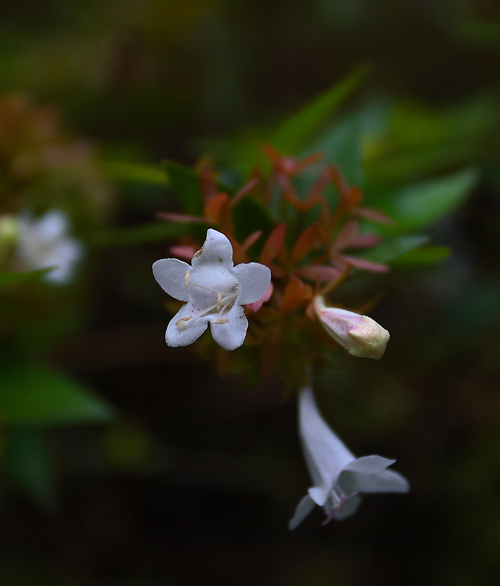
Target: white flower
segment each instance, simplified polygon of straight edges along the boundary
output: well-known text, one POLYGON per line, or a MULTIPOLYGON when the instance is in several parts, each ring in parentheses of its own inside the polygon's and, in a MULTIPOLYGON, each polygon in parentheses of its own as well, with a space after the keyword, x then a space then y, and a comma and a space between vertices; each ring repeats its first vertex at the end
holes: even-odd
POLYGON ((361 503, 360 493, 409 492, 409 482, 399 473, 386 469, 396 461, 374 455, 356 458, 329 427, 319 412, 311 388, 303 388, 299 395, 299 427, 305 459, 314 484, 308 491, 308 495, 299 503, 294 516, 289 523, 289 530, 293 529, 309 514, 316 504, 324 507, 327 517, 325 523, 333 519, 342 520, 354 514, 361 503))
POLYGON ((248 325, 242 305, 256 302, 266 293, 270 285, 271 274, 269 268, 259 263, 242 263, 234 267, 232 257, 233 251, 229 239, 217 230, 209 229, 202 249, 194 254, 191 265, 177 259, 168 258, 156 261, 153 265, 153 275, 163 290, 176 299, 187 302, 178 312, 170 322, 166 331, 166 343, 175 347, 188 345, 197 340, 210 324, 212 336, 221 347, 227 350, 234 350, 243 344, 248 325))
POLYGON ((356 357, 365 357, 377 359, 382 357, 390 337, 389 332, 379 325, 376 321, 369 317, 338 308, 326 307, 322 297, 317 297, 314 301, 314 309, 322 325, 329 334, 352 355, 356 357))
POLYGON ((66 214, 59 210, 54 209, 48 211, 38 219, 34 219, 29 213, 21 213, 18 219, 20 232, 17 244, 17 254, 23 263, 33 269, 41 269, 51 267, 56 267, 42 277, 46 280, 59 284, 68 282, 71 278, 75 265, 83 255, 82 245, 75 239, 68 236, 69 222, 66 214))

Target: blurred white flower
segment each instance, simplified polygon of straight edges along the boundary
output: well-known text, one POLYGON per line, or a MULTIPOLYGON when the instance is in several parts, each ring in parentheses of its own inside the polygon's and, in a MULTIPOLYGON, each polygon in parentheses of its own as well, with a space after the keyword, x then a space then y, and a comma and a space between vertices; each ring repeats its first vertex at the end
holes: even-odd
POLYGON ((166 331, 166 341, 169 346, 183 346, 191 344, 198 339, 210 324, 212 336, 221 347, 227 350, 234 350, 243 344, 248 325, 242 305, 254 303, 264 296, 269 289, 271 277, 270 268, 258 263, 244 263, 234 266, 232 257, 233 251, 231 244, 226 236, 215 230, 209 228, 203 248, 194 254, 190 265, 180 260, 169 258, 156 261, 153 265, 153 275, 164 291, 176 299, 187 302, 178 312, 170 322, 166 331))
POLYGON ((329 427, 319 412, 311 388, 303 388, 299 394, 299 430, 306 461, 314 486, 308 490, 308 495, 299 503, 294 516, 289 523, 289 530, 294 529, 311 511, 315 505, 323 506, 327 516, 326 523, 333 519, 342 520, 354 514, 361 503, 360 493, 409 492, 409 483, 401 474, 386 469, 396 461, 374 455, 356 458, 329 427))
POLYGON ((16 251, 20 261, 31 269, 41 269, 51 267, 56 267, 42 277, 46 280, 56 284, 63 284, 69 281, 72 277, 75 266, 83 255, 83 248, 80 242, 68 235, 69 229, 69 220, 65 213, 56 209, 48 211, 38 219, 34 219, 31 214, 24 212, 18 216, 19 234, 16 251))
POLYGON ((356 357, 366 357, 380 359, 383 355, 388 342, 390 338, 390 334, 372 318, 335 307, 326 307, 323 297, 317 297, 314 301, 314 309, 322 325, 329 334, 352 355, 356 357))

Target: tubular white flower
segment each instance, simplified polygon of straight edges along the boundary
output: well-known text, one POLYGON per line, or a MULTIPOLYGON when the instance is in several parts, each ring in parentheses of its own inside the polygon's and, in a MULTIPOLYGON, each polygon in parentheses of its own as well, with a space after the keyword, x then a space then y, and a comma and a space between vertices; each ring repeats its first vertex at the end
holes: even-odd
POLYGON ((390 334, 372 318, 342 309, 326 306, 322 297, 317 297, 314 301, 314 309, 322 325, 329 334, 352 355, 356 357, 365 357, 379 359, 383 356, 385 349, 390 338, 390 334))
POLYGON ((306 462, 314 485, 298 505, 294 516, 289 523, 289 530, 294 529, 309 514, 316 504, 324 508, 327 516, 326 523, 333 519, 340 521, 354 514, 361 503, 360 493, 380 493, 385 492, 404 493, 409 491, 409 483, 401 474, 386 469, 396 461, 374 455, 356 458, 329 427, 319 412, 311 389, 307 387, 299 392, 299 430, 306 462))
POLYGON ((68 282, 71 278, 75 265, 83 255, 83 247, 77 240, 67 235, 69 228, 69 222, 66 214, 59 210, 54 209, 48 211, 38 219, 34 219, 29 213, 24 212, 18 217, 19 233, 17 245, 17 253, 21 260, 31 268, 40 269, 55 266, 53 270, 47 273, 43 278, 56 284, 62 284, 68 282))
POLYGON ((197 340, 210 324, 211 332, 214 339, 225 350, 234 350, 243 344, 248 325, 242 305, 256 302, 266 293, 270 285, 271 275, 269 268, 259 263, 244 263, 234 266, 232 257, 233 253, 231 243, 224 234, 209 228, 203 248, 194 254, 190 265, 177 259, 168 258, 156 261, 153 265, 153 275, 164 291, 176 299, 186 302, 170 322, 166 331, 166 343, 175 347, 188 345, 197 340))

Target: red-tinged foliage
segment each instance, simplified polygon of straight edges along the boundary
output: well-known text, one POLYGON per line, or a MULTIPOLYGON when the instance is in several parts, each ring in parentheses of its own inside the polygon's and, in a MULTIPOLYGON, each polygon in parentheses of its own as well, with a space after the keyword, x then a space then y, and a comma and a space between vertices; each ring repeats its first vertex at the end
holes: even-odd
POLYGON ((335 254, 345 249, 354 248, 367 248, 376 245, 381 241, 381 237, 377 235, 367 234, 358 234, 359 225, 357 221, 353 220, 345 224, 333 242, 330 248, 331 254, 335 254))
POLYGON ((293 276, 285 289, 283 296, 283 309, 284 313, 289 313, 308 303, 313 298, 313 290, 311 286, 294 277, 293 276))
POLYGON ((252 192, 259 183, 259 177, 254 177, 243 186, 233 197, 230 202, 230 206, 233 207, 246 195, 252 192))
POLYGON ((317 281, 322 282, 331 281, 337 278, 341 274, 340 270, 331 266, 321 265, 312 265, 308 266, 302 267, 296 269, 294 273, 301 277, 317 282, 317 281))
POLYGON ((342 205, 346 208, 350 210, 360 205, 363 199, 363 195, 361 190, 356 186, 352 186, 348 188, 347 192, 343 198, 342 205))
POLYGON ((371 208, 358 208, 352 211, 353 214, 359 217, 365 218, 376 222, 390 224, 394 224, 395 220, 386 215, 379 211, 371 208))
POLYGON ((207 202, 204 207, 204 216, 213 223, 218 226, 219 229, 226 234, 234 234, 234 225, 230 207, 228 195, 225 193, 219 193, 207 202))
POLYGON ((302 200, 298 195, 292 183, 288 177, 284 175, 278 175, 278 181, 283 189, 283 198, 300 212, 303 213, 307 212, 313 206, 321 202, 323 198, 310 193, 306 199, 302 200))
POLYGON ((347 256, 343 255, 334 255, 334 261, 336 265, 339 260, 344 262, 356 268, 367 270, 373 272, 387 272, 391 269, 386 265, 382 264, 373 262, 365 259, 354 257, 347 256))
POLYGON ((267 263, 267 265, 270 269, 273 277, 277 278, 277 279, 285 277, 286 273, 285 269, 282 267, 273 263, 267 263))
POLYGON ((170 247, 170 252, 174 258, 176 257, 190 261, 194 255, 197 249, 195 246, 189 245, 175 245, 170 247))
POLYGON ((199 176, 200 188, 203 198, 204 202, 206 203, 216 196, 218 192, 217 186, 212 169, 208 166, 204 165, 199 171, 199 176))
POLYGON ((164 220, 177 222, 205 224, 210 223, 210 221, 204 217, 194 216, 178 213, 162 212, 158 212, 157 217, 164 220))
POLYGON ((273 261, 283 248, 286 229, 285 223, 279 223, 273 230, 266 241, 258 261, 269 266, 269 262, 273 261))
POLYGON ((329 175, 331 180, 335 187, 341 198, 342 199, 346 199, 349 187, 346 182, 335 166, 330 163, 327 167, 327 171, 329 175))
POLYGON ((305 168, 314 164, 323 158, 324 154, 322 153, 316 153, 309 155, 300 161, 297 161, 291 156, 282 155, 273 145, 267 143, 263 145, 262 149, 264 153, 271 161, 275 170, 278 174, 282 174, 289 177, 296 175, 305 168))
POLYGON ((310 226, 299 236, 292 249, 290 256, 291 263, 295 264, 301 260, 314 249, 318 242, 319 232, 319 225, 315 223, 310 226))
POLYGON ((252 245, 258 240, 262 233, 259 231, 252 234, 241 244, 230 234, 226 234, 232 245, 233 249, 233 260, 235 264, 249 262, 247 252, 252 245))

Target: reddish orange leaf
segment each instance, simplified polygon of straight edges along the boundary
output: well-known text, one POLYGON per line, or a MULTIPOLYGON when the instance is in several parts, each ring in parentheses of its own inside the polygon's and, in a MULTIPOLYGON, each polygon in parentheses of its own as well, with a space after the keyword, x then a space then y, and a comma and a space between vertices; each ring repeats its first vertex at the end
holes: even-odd
POLYGON ((259 183, 259 179, 256 176, 249 181, 235 194, 230 203, 231 207, 235 205, 246 195, 252 191, 257 185, 259 183))
POLYGON ((299 237, 292 248, 291 255, 291 262, 295 264, 305 257, 317 244, 319 232, 319 225, 314 223, 305 230, 299 237))
POLYGON ((310 280, 323 282, 327 281, 331 281, 337 278, 342 272, 338 269, 330 266, 322 265, 311 265, 296 269, 295 273, 302 277, 310 280))
POLYGON ((377 210, 369 208, 358 208, 351 212, 357 216, 372 220, 380 223, 393 224, 395 223, 395 220, 389 217, 383 213, 377 210))
POLYGON ((218 191, 216 183, 214 178, 213 173, 209 166, 204 165, 199 171, 199 175, 200 189, 205 203, 209 201, 217 195, 218 191))
POLYGON ((227 193, 219 193, 205 204, 204 209, 204 216, 218 226, 225 233, 233 234, 234 228, 232 216, 230 208, 229 199, 227 193))
POLYGON ((359 258, 346 256, 342 255, 334 256, 334 260, 340 259, 345 262, 354 267, 374 272, 387 272, 391 269, 386 265, 359 258))
POLYGON ((313 291, 311 286, 302 282, 298 279, 293 277, 292 278, 285 289, 283 297, 283 309, 285 313, 293 311, 310 301, 313 295, 313 291))
POLYGON ((161 219, 178 222, 193 223, 209 223, 208 219, 201 217, 178 213, 159 212, 155 215, 161 219))
POLYGON ((286 227, 285 223, 281 223, 274 228, 265 243, 259 259, 259 262, 263 264, 269 264, 279 253, 283 246, 286 231, 286 227))

